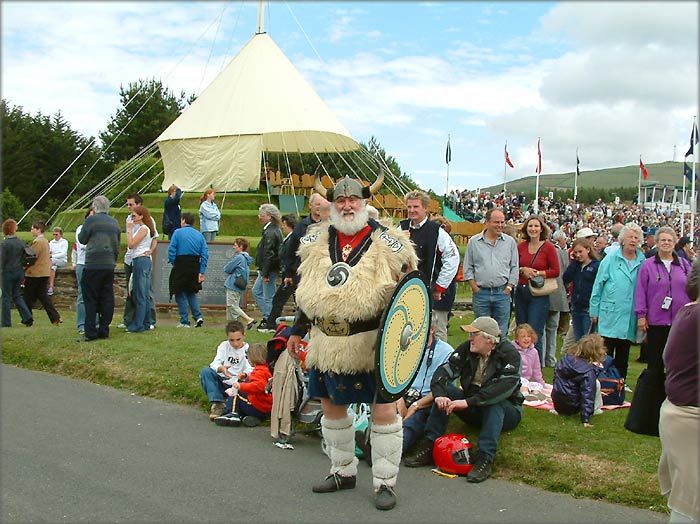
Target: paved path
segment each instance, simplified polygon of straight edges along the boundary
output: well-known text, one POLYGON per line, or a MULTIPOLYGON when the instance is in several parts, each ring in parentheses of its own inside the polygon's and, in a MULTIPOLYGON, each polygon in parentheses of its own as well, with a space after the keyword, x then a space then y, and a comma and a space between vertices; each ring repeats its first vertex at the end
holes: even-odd
POLYGON ((138 396, 127 392, 59 376, 2 365, 0 382, 1 484, 2 493, 0 522, 151 522, 338 523, 489 523, 584 523, 616 522, 653 523, 668 522, 661 514, 547 492, 520 484, 492 479, 480 485, 467 484, 462 478, 448 479, 432 475, 428 469, 401 469, 398 488, 399 503, 392 512, 380 512, 373 508, 370 469, 361 461, 357 489, 340 493, 313 495, 309 487, 327 471, 328 463, 315 436, 296 436, 294 451, 273 447, 268 428, 222 428, 210 423, 202 411, 138 396))

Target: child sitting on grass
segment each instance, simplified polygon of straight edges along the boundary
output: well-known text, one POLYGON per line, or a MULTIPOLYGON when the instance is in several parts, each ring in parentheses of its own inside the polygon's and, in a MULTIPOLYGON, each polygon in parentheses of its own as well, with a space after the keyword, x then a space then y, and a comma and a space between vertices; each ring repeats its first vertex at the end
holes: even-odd
POLYGON ((245 426, 252 427, 259 425, 261 421, 270 415, 272 408, 272 395, 268 388, 268 381, 272 377, 266 359, 267 348, 262 344, 254 344, 248 351, 248 360, 253 367, 251 372, 243 375, 226 392, 229 396, 226 406, 226 414, 215 419, 215 424, 223 426, 240 426, 242 422, 245 426))
POLYGON ((552 396, 554 407, 557 413, 567 415, 576 413, 580 411, 583 427, 592 427, 590 419, 595 409, 597 390, 597 371, 602 367, 601 362, 605 357, 606 351, 602 337, 596 333, 582 337, 555 366, 552 396))
POLYGON ((527 400, 545 400, 547 396, 551 393, 552 386, 545 383, 541 369, 539 354, 535 346, 537 339, 537 335, 533 328, 527 323, 517 325, 514 331, 515 338, 513 344, 521 355, 521 391, 527 400))
POLYGON ((245 376, 253 369, 247 358, 248 344, 244 341, 245 329, 240 321, 229 321, 226 326, 227 339, 218 346, 214 359, 209 366, 203 368, 200 373, 200 383, 211 404, 210 416, 211 420, 226 413, 225 404, 225 390, 235 381, 245 376))

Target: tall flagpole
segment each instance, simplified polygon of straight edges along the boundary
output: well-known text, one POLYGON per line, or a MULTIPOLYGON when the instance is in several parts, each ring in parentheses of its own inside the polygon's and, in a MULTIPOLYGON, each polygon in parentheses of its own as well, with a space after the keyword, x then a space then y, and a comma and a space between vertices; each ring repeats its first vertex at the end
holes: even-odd
POLYGON ((641 155, 640 153, 639 161, 639 165, 638 186, 638 206, 642 205, 642 212, 643 210, 643 205, 641 197, 641 190, 642 162, 641 155))
POLYGON ((446 175, 446 187, 445 196, 447 197, 449 194, 449 170, 451 158, 451 156, 450 135, 448 133, 448 137, 446 153, 446 162, 447 166, 446 175))
POLYGON ((694 228, 697 198, 695 194, 696 188, 696 169, 697 147, 697 141, 695 140, 696 120, 696 116, 694 116, 693 123, 693 130, 691 133, 691 137, 693 153, 693 164, 691 184, 691 205, 690 236, 690 241, 691 247, 694 247, 694 228))
POLYGON ((579 165, 578 146, 576 149, 576 164, 575 173, 574 188, 574 192, 573 196, 575 204, 577 201, 577 183, 579 171, 579 165))
POLYGON ((506 181, 507 165, 505 152, 507 151, 507 140, 506 140, 504 148, 504 170, 503 185, 503 189, 504 197, 505 199, 506 187, 506 181))
POLYGON ((538 137, 538 160, 536 172, 537 172, 536 181, 536 191, 534 205, 535 213, 539 212, 538 202, 539 198, 539 186, 541 167, 541 158, 540 141, 540 137, 538 137))
MULTIPOLYGON (((686 160, 684 157, 683 161, 684 167, 683 165, 682 184, 682 203, 680 211, 681 211, 680 232, 680 237, 684 236, 684 225, 685 213, 686 191, 686 174, 685 170, 686 166, 686 160)), ((691 141, 693 133, 691 130, 691 141)))

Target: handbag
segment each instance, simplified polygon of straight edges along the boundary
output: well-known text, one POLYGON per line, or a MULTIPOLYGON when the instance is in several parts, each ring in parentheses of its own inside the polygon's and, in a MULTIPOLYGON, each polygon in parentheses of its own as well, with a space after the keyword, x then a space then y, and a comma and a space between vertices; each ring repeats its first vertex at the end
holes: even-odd
MULTIPOLYGON (((558 288, 558 283, 556 278, 546 278, 542 276, 536 276, 528 279, 528 287, 532 296, 536 296, 536 297, 549 295, 555 292, 558 288)), ((544 244, 542 244, 535 254, 531 262, 533 264, 544 244)))
POLYGON ((234 284, 237 288, 245 290, 247 287, 248 281, 243 276, 239 276, 235 278, 234 283, 234 284))
POLYGON ((655 372, 645 369, 642 372, 636 384, 631 404, 624 426, 629 431, 640 434, 659 437, 659 429, 660 409, 662 404, 666 397, 664 383, 660 376, 655 372))

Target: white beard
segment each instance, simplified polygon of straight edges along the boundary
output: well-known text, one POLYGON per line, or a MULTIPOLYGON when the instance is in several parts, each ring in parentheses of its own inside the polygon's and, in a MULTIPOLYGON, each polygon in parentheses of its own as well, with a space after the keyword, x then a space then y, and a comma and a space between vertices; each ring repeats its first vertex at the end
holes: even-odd
POLYGON ((353 235, 361 230, 367 225, 368 217, 368 212, 365 204, 358 212, 351 211, 346 214, 337 211, 334 205, 331 205, 331 223, 338 231, 346 235, 353 235), (352 221, 345 218, 349 215, 353 215, 352 221))

